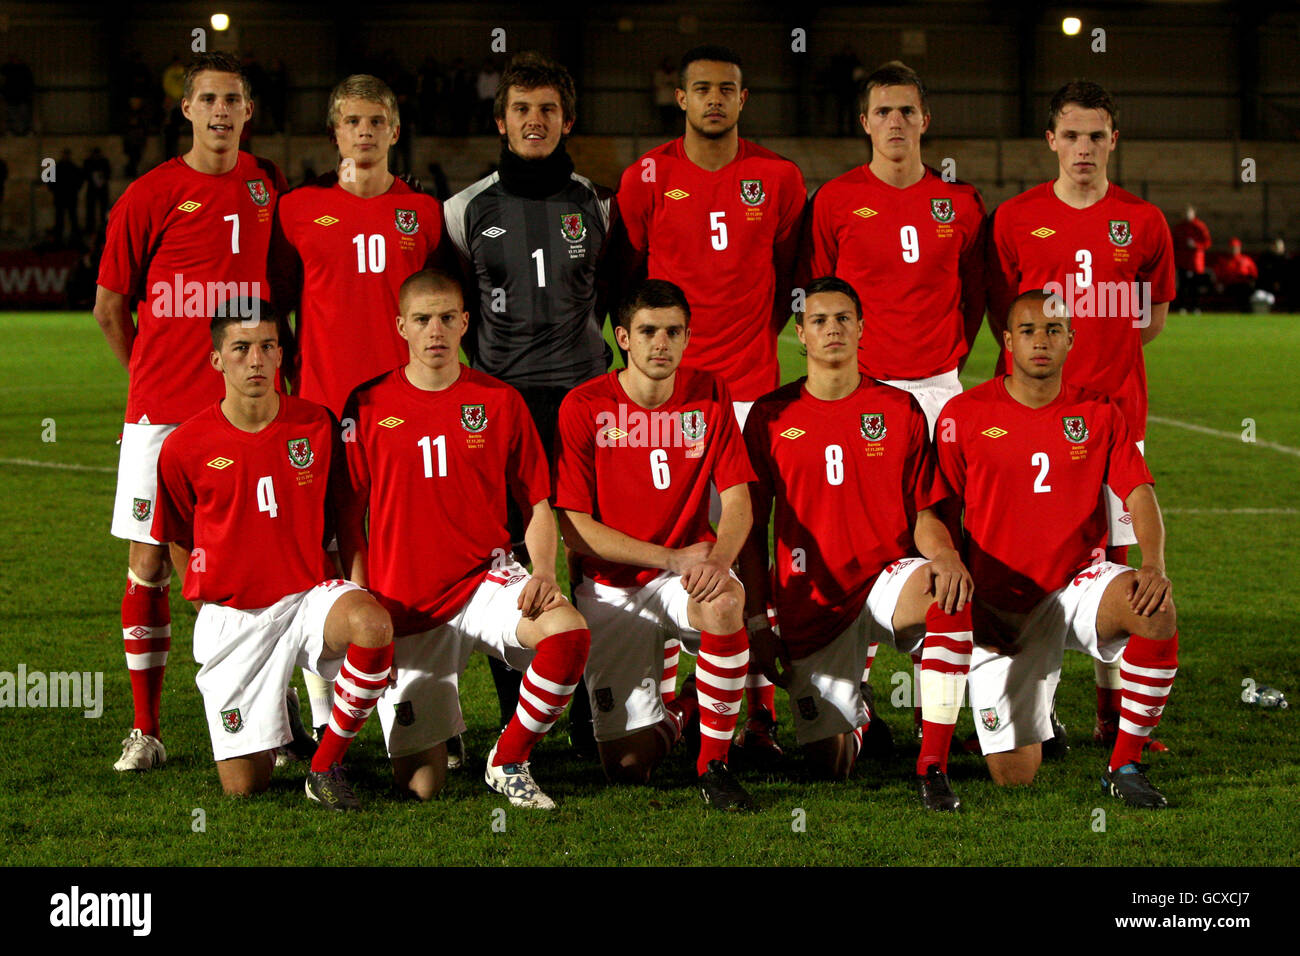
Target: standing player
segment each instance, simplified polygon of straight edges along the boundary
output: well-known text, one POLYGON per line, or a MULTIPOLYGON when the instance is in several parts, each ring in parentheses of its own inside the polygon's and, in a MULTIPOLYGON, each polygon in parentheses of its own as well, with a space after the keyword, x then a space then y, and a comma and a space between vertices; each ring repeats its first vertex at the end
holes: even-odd
MULTIPOLYGON (((298 354, 292 377, 296 395, 324 405, 338 418, 350 393, 359 385, 406 362, 407 348, 394 327, 398 288, 405 277, 440 258, 443 227, 441 204, 389 173, 388 153, 400 136, 400 116, 395 95, 385 83, 372 75, 356 74, 340 82, 331 93, 326 120, 330 138, 340 151, 338 169, 285 195, 277 207, 273 273, 287 282, 281 307, 296 303, 298 354)), ((326 722, 332 706, 329 684, 304 671, 314 724, 319 729, 326 722)))
MULTIPOLYGON (((984 317, 984 204, 976 188, 964 182, 948 180, 922 162, 921 139, 932 121, 925 89, 919 74, 896 60, 877 69, 866 80, 860 94, 860 122, 871 143, 871 161, 823 185, 813 197, 802 259, 807 276, 837 275, 865 296, 859 366, 865 375, 909 391, 918 399, 933 437, 935 419, 946 401, 961 391, 959 373, 984 317)), ((862 683, 869 694, 867 677, 876 648, 870 647, 862 683)), ((920 688, 921 660, 913 657, 915 688, 920 688)), ((914 719, 923 720, 918 705, 914 719)))
POLYGON ((681 290, 667 281, 649 280, 637 287, 619 310, 615 339, 628 356, 628 365, 573 390, 560 408, 556 502, 567 547, 579 555, 583 580, 574 598, 593 633, 585 679, 595 708, 595 734, 606 775, 613 782, 645 783, 698 712, 701 738, 697 768, 699 789, 707 804, 725 810, 752 810, 752 802, 726 765, 749 659, 748 642, 742 623, 743 589, 731 569, 752 523, 746 482, 754 480, 725 384, 708 372, 679 367, 690 336, 690 308, 681 290), (677 640, 698 656, 696 688, 665 706, 660 693, 665 638, 677 640), (716 536, 708 522, 710 480, 721 494, 722 512, 716 536))
POLYGON ((251 90, 237 60, 225 53, 199 55, 187 72, 181 110, 193 127, 193 145, 185 155, 167 161, 132 184, 111 210, 93 311, 115 356, 129 372, 129 386, 111 533, 131 542, 121 620, 134 706, 134 725, 115 770, 147 770, 166 762, 159 726, 161 688, 170 645, 169 587, 173 564, 167 548, 150 535, 155 507, 158 453, 165 438, 178 425, 221 397, 221 382, 206 370, 209 352, 207 320, 218 305, 239 292, 255 300, 268 296, 266 265, 276 196, 287 187, 275 165, 238 150, 240 132, 252 116, 251 90), (130 312, 137 303, 138 328, 130 312))
POLYGON ((970 577, 935 506, 950 495, 936 467, 925 418, 913 397, 859 373, 859 341, 864 331, 856 292, 840 278, 816 278, 806 288, 805 313, 796 313, 796 329, 807 354, 807 376, 757 401, 743 431, 757 479, 751 488, 755 524, 740 559, 753 658, 768 678, 789 691, 796 737, 821 772, 842 779, 848 776, 871 718, 857 684, 868 645, 882 639, 901 651, 920 654, 924 733, 915 776, 924 807, 949 812, 961 806, 947 779, 947 757, 964 689, 971 648, 970 577), (768 571, 768 517, 775 503, 775 562, 768 571), (769 602, 774 606, 781 637, 775 637, 766 612, 769 602))
POLYGON ((448 766, 446 742, 464 730, 456 686, 473 650, 507 659, 525 672, 515 712, 488 755, 485 781, 517 806, 552 809, 555 803, 538 788, 529 771, 529 752, 561 714, 581 676, 591 638, 584 620, 563 597, 555 578, 557 535, 549 503, 550 473, 537 433, 516 390, 459 363, 458 350, 468 322, 459 285, 445 273, 429 270, 414 274, 401 285, 397 326, 408 345, 408 363, 358 389, 348 404, 347 417, 356 422, 356 440, 347 444, 350 495, 341 530, 342 555, 351 580, 368 585, 395 617, 397 685, 379 708, 397 786, 427 800, 443 787, 448 766), (510 556, 505 501, 511 494, 528 518, 525 539, 536 564, 531 576, 510 556))
MULTIPOLYGON (((693 342, 684 367, 708 371, 725 381, 734 401, 737 420, 741 427, 752 401, 780 385, 776 340, 791 313, 794 264, 807 196, 801 172, 794 163, 738 136, 738 121, 748 98, 738 56, 723 46, 698 46, 681 59, 677 103, 685 114, 685 135, 646 153, 623 173, 617 199, 628 242, 622 267, 628 280, 644 272, 649 278, 668 280, 682 288, 693 309, 693 342)), ((780 753, 773 736, 774 688, 756 672, 747 686, 749 718, 744 739, 760 752, 780 753)), ((671 697, 676 670, 676 649, 670 644, 665 669, 665 692, 671 697)))
MULTIPOLYGON (((605 317, 603 260, 613 223, 612 193, 576 173, 564 143, 577 118, 574 80, 563 66, 535 53, 523 53, 511 60, 496 94, 494 113, 502 142, 499 170, 450 198, 446 210, 449 235, 462 260, 473 318, 467 349, 473 366, 519 390, 539 431, 548 460, 553 461, 554 431, 561 401, 570 389, 606 371, 611 356, 601 332, 605 317)), ((520 676, 492 657, 491 662, 504 724, 515 710, 520 676)), ((580 689, 570 716, 572 740, 580 751, 594 751, 586 694, 580 689)), ((510 531, 514 542, 522 541, 523 518, 512 510, 510 531)))
MULTIPOLYGON (((1143 451, 1148 402, 1143 348, 1162 331, 1176 288, 1171 232, 1161 210, 1108 182, 1107 164, 1119 138, 1116 107, 1104 88, 1087 81, 1074 81, 1057 90, 1050 103, 1046 141, 1059 160, 1058 177, 1005 202, 994 213, 989 244, 990 324, 999 340, 1006 327, 1007 310, 1014 297, 1033 288, 1062 293, 1073 320, 1076 343, 1064 370, 1065 381, 1101 393, 1114 401, 1127 422, 1130 434, 1143 451)), ((1093 738, 1107 743, 1115 738, 1122 687, 1118 667, 1096 662, 1097 720, 1093 738)), ((1132 520, 1115 494, 1107 493, 1110 526, 1108 559, 1126 563, 1128 546, 1136 542, 1132 520)), ((1008 355, 1004 351, 998 368, 1009 370, 1008 355)))
POLYGON ((903 63, 892 62, 871 73, 862 89, 860 121, 872 144, 871 161, 823 185, 813 197, 802 261, 808 276, 837 275, 865 296, 859 366, 863 374, 911 392, 918 399, 933 435, 935 418, 945 402, 962 389, 957 375, 984 318, 984 206, 978 191, 967 183, 946 179, 921 160, 921 138, 932 120, 921 78, 903 63))
POLYGON ((197 677, 221 783, 227 794, 247 795, 268 789, 275 750, 292 738, 285 696, 295 665, 335 681, 336 705, 304 784, 308 797, 334 810, 360 809, 339 763, 386 686, 393 653, 390 617, 366 591, 337 579, 326 550, 331 472, 339 454, 337 428, 330 414, 318 405, 275 392, 275 374, 281 364, 280 323, 265 301, 259 305, 260 322, 250 323, 228 310, 211 321, 211 365, 223 375, 225 396, 178 427, 162 448, 158 466, 158 504, 152 530, 158 541, 176 542, 194 556, 184 580, 184 598, 203 603, 194 627, 194 656, 200 667, 197 677))
POLYGON ((1003 335, 1012 371, 951 400, 941 413, 937 445, 942 473, 964 506, 965 549, 977 591, 976 627, 982 644, 998 643, 998 651, 977 645, 972 656, 968 688, 981 744, 995 783, 1030 784, 1041 761, 1040 742, 1051 737, 1050 710, 1066 646, 1119 665, 1123 681, 1116 739, 1103 779, 1104 790, 1134 806, 1161 808, 1167 803, 1136 762, 1160 718, 1176 672, 1178 637, 1171 585, 1165 573, 1163 524, 1151 477, 1118 406, 1097 393, 1063 381, 1062 368, 1075 337, 1060 298, 1031 290, 1014 300, 1003 335), (1101 560, 1108 524, 1101 493, 1104 485, 1123 500, 1131 513, 1144 563, 1140 570, 1101 560), (1007 516, 1032 515, 1034 534, 1007 516))

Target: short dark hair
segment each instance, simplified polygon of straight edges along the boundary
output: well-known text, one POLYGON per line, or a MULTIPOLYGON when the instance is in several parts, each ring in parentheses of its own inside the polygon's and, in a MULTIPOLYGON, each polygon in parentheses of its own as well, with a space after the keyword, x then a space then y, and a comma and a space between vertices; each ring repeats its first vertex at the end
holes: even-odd
POLYGON ((278 336, 283 339, 285 326, 283 318, 268 301, 258 298, 240 298, 227 300, 217 306, 209 324, 213 349, 220 352, 224 343, 227 329, 232 325, 238 324, 245 327, 251 319, 256 318, 258 324, 269 321, 276 323, 278 336))
POLYGON ((201 53, 190 62, 185 75, 183 98, 190 101, 193 97, 194 83, 199 74, 207 71, 234 74, 240 78, 242 91, 246 100, 252 101, 252 90, 250 81, 240 61, 232 54, 221 52, 201 53))
POLYGON ((408 299, 413 294, 420 291, 436 292, 454 290, 460 297, 464 310, 464 290, 459 280, 450 273, 440 269, 430 267, 417 271, 406 278, 398 290, 399 309, 404 315, 408 299))
POLYGON ((630 332, 632 317, 642 309, 679 308, 684 314, 687 326, 689 327, 691 312, 685 295, 681 288, 668 280, 650 279, 642 282, 632 289, 619 308, 617 315, 617 324, 630 332))
POLYGON ((856 291, 851 284, 840 278, 832 276, 824 276, 813 279, 804 289, 804 311, 795 312, 796 324, 802 325, 806 311, 806 303, 813 295, 828 293, 837 293, 845 295, 854 303, 858 319, 862 319, 862 308, 860 298, 856 291))
POLYGON ((544 87, 553 87, 559 95, 564 122, 576 118, 576 90, 572 76, 564 66, 538 52, 526 51, 518 54, 509 63, 500 81, 494 101, 494 117, 498 120, 504 120, 510 89, 515 87, 528 91, 544 87))
POLYGON ((714 61, 734 64, 742 73, 742 87, 743 85, 743 65, 739 55, 729 48, 719 45, 706 44, 695 47, 685 53, 680 60, 679 66, 678 89, 687 90, 686 79, 687 68, 693 63, 699 61, 714 61))
POLYGON ((1110 117, 1112 131, 1118 130, 1118 112, 1114 102, 1109 93, 1097 83, 1077 78, 1058 89, 1050 101, 1046 131, 1054 132, 1060 114, 1066 106, 1072 104, 1088 109, 1104 110, 1110 117))
POLYGON ((865 115, 868 111, 870 93, 874 88, 890 86, 913 86, 917 89, 923 115, 929 115, 927 91, 918 73, 900 60, 892 60, 880 66, 864 80, 859 91, 859 112, 865 115))
POLYGON ((1041 312, 1044 317, 1050 317, 1048 310, 1049 306, 1059 310, 1059 317, 1064 319, 1066 327, 1071 327, 1071 317, 1068 303, 1063 296, 1057 293, 1050 293, 1042 289, 1030 289, 1020 294, 1012 303, 1007 312, 1006 322, 1009 329, 1011 316, 1022 303, 1030 303, 1037 302, 1041 304, 1041 312))

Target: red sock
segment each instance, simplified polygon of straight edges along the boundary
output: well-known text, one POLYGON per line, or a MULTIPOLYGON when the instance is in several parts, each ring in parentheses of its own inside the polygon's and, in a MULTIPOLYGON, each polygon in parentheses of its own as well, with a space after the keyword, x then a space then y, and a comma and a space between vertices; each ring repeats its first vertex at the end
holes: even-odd
POLYGON ((121 619, 125 654, 132 690, 134 709, 133 727, 146 734, 160 739, 159 719, 161 690, 171 641, 170 612, 168 599, 170 578, 160 586, 149 586, 128 575, 121 607, 121 619))
POLYGON ((1145 743, 1160 720, 1177 670, 1177 651, 1178 635, 1176 631, 1172 638, 1164 641, 1145 638, 1135 635, 1131 636, 1121 656, 1122 696, 1118 733, 1109 764, 1110 771, 1139 759, 1145 743))
POLYGON ((393 658, 393 644, 390 642, 381 647, 371 648, 350 644, 334 685, 334 702, 329 721, 311 763, 311 770, 319 772, 328 771, 333 764, 340 763, 352 740, 374 708, 378 698, 385 691, 393 658))
POLYGON ((758 710, 764 710, 771 716, 775 717, 775 686, 761 672, 757 670, 755 662, 751 660, 745 682, 745 695, 748 717, 753 718, 758 710))
POLYGON ((674 700, 676 696, 676 682, 680 653, 680 641, 674 638, 670 638, 664 642, 663 659, 663 667, 660 685, 660 693, 662 702, 666 705, 674 700))
POLYGON ((527 762, 534 745, 546 734, 567 706, 582 675, 590 647, 590 630, 583 628, 554 634, 544 639, 536 649, 533 659, 522 678, 516 710, 497 742, 493 766, 527 762))
POLYGON ((1103 722, 1114 721, 1118 719, 1121 706, 1122 694, 1122 689, 1105 687, 1097 684, 1096 689, 1098 719, 1103 722))
POLYGON ((957 614, 947 614, 935 603, 926 612, 926 634, 921 657, 921 680, 926 684, 922 699, 922 741, 916 766, 918 775, 924 775, 929 766, 936 764, 946 773, 950 746, 969 670, 973 639, 971 605, 967 605, 957 614))
POLYGON ((921 673, 922 657, 919 653, 910 654, 913 665, 913 691, 914 707, 913 712, 914 726, 918 729, 922 729, 922 708, 921 673))
POLYGON ((868 649, 867 657, 860 683, 865 684, 869 683, 869 676, 878 648, 878 642, 873 642, 868 649))
POLYGON ((736 724, 749 661, 748 634, 743 628, 725 635, 702 631, 696 674, 700 721, 701 743, 696 772, 703 775, 709 762, 715 760, 726 762, 736 724))

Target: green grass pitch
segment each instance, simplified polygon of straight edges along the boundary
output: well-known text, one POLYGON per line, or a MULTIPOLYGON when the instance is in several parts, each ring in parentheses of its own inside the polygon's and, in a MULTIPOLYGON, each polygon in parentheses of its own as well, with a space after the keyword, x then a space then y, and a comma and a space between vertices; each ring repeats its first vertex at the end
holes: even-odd
MULTIPOLYGON (((1294 316, 1175 316, 1148 352, 1152 416, 1147 451, 1169 530, 1168 561, 1180 613, 1181 669, 1160 734, 1172 751, 1155 757, 1152 774, 1173 805, 1163 814, 1130 810, 1101 794, 1098 779, 1105 754, 1090 741, 1093 706, 1091 662, 1068 654, 1058 708, 1076 743, 1064 761, 1046 764, 1032 789, 994 788, 978 758, 954 757, 951 773, 967 812, 943 817, 921 812, 912 789, 911 712, 883 707, 901 751, 888 765, 864 761, 847 784, 811 783, 795 758, 784 775, 744 777, 764 811, 744 818, 709 813, 691 786, 694 774, 678 751, 648 788, 606 789, 598 769, 570 759, 563 720, 534 756, 536 775, 561 808, 547 815, 512 809, 481 783, 482 763, 493 736, 496 707, 485 662, 476 658, 462 684, 472 766, 453 776, 443 797, 427 805, 392 800, 377 719, 370 721, 348 756, 365 813, 340 818, 307 804, 300 769, 277 773, 270 794, 238 801, 221 795, 198 705, 190 647, 193 613, 173 590, 174 638, 162 713, 170 760, 163 771, 127 776, 110 770, 132 716, 117 618, 127 548, 107 533, 126 381, 88 313, 0 313, 8 348, 0 354, 0 516, 7 540, 0 554, 0 671, 102 671, 105 709, 97 720, 70 709, 1 709, 0 863, 15 865, 443 864, 714 865, 1265 865, 1294 864, 1298 848, 1293 813, 1300 777, 1295 710, 1262 712, 1239 701, 1244 678, 1281 687, 1300 703, 1295 640, 1300 613, 1300 558, 1294 544, 1300 521, 1300 321, 1294 316)), ((872 673, 879 700, 890 700, 892 674, 909 669, 904 657, 885 650, 872 673)), ((968 388, 987 377, 996 350, 985 331, 963 379, 968 388)), ((781 343, 786 378, 799 375, 798 347, 789 328, 781 343)), ((1034 534, 1034 515, 1009 515, 1034 534)), ((964 712, 957 735, 972 729, 964 712)))

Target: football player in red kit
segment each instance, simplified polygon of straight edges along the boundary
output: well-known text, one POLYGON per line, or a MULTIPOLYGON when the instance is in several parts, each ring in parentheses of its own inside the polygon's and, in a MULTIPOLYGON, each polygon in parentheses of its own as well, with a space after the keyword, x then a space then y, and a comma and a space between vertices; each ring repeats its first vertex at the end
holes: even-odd
POLYGON ((565 709, 582 674, 591 638, 584 620, 560 592, 555 571, 558 537, 549 503, 550 473, 542 445, 522 396, 512 387, 459 363, 459 345, 469 323, 460 285, 446 273, 425 269, 401 284, 397 326, 408 347, 408 363, 360 387, 347 404, 345 418, 355 423, 355 441, 346 442, 349 483, 340 531, 341 555, 351 580, 369 587, 394 617, 396 685, 379 707, 397 787, 427 800, 444 787, 447 768, 447 741, 464 731, 457 682, 474 651, 495 655, 524 673, 515 712, 486 758, 485 782, 517 806, 548 810, 556 806, 531 777, 529 754, 565 709), (527 520, 524 535, 535 568, 530 575, 512 556, 506 502, 509 493, 527 520))
POLYGON ((752 800, 728 770, 727 759, 748 667, 748 643, 742 620, 743 589, 731 569, 752 523, 747 482, 754 479, 726 386, 710 372, 680 367, 690 339, 690 308, 680 288, 664 280, 646 280, 620 306, 615 341, 628 354, 628 367, 589 381, 570 392, 561 406, 557 436, 556 504, 567 549, 579 555, 583 580, 575 590, 575 603, 592 628, 591 652, 585 676, 593 707, 594 730, 602 763, 610 781, 644 783, 698 714, 699 725, 698 787, 707 804, 725 810, 752 810, 752 800), (686 684, 681 695, 666 703, 660 694, 666 640, 675 640, 698 657, 694 686, 686 684), (707 520, 711 481, 721 494, 722 512, 716 535, 707 520))
POLYGON ((350 582, 338 580, 324 546, 331 515, 331 477, 338 469, 337 427, 328 411, 316 404, 275 392, 274 381, 281 361, 280 322, 265 301, 257 323, 230 309, 211 321, 211 365, 223 376, 225 395, 179 426, 163 445, 158 464, 158 505, 151 530, 158 541, 175 542, 191 554, 183 586, 185 599, 202 603, 194 628, 194 658, 201 666, 196 678, 223 789, 229 794, 248 795, 268 788, 276 749, 291 739, 285 693, 295 667, 305 667, 334 682, 336 703, 305 782, 308 797, 335 811, 360 809, 340 764, 351 741, 386 688, 393 651, 391 619, 370 594, 350 582))
MULTIPOLYGON (((689 51, 681 59, 677 103, 685 114, 685 135, 648 152, 624 172, 616 199, 631 250, 624 267, 629 279, 642 274, 676 283, 692 306, 692 345, 684 359, 684 368, 707 370, 727 383, 741 427, 752 401, 780 385, 776 340, 792 312, 794 267, 807 197, 802 175, 795 163, 738 136, 738 121, 748 98, 738 56, 723 46, 702 46, 689 51)), ((747 685, 748 718, 742 743, 753 743, 757 751, 780 755, 774 739, 774 689, 765 677, 755 672, 747 685)), ((678 647, 668 642, 664 670, 664 695, 673 697, 678 647)), ((719 508, 715 497, 710 517, 717 519, 719 508)))
POLYGON ((186 154, 166 161, 134 182, 111 208, 93 312, 115 356, 128 371, 129 385, 111 534, 129 541, 128 578, 121 606, 121 623, 134 706, 133 726, 114 769, 142 771, 164 764, 166 757, 159 724, 161 692, 170 645, 169 589, 173 566, 168 549, 150 534, 156 507, 157 462, 163 441, 179 424, 222 397, 221 380, 207 368, 210 351, 208 322, 218 306, 236 298, 252 307, 269 296, 267 261, 276 198, 287 186, 275 164, 239 150, 240 132, 252 116, 251 90, 237 59, 223 53, 201 54, 187 70, 181 110, 193 127, 193 145, 186 154))
POLYGON ((992 778, 999 784, 1030 784, 1041 761, 1041 742, 1052 736, 1050 713, 1065 647, 1119 664, 1122 683, 1117 735, 1102 781, 1104 789, 1133 806, 1161 808, 1167 804, 1137 761, 1161 716, 1177 670, 1178 634, 1172 587, 1165 571, 1164 528, 1151 477, 1118 405, 1097 393, 1063 381, 1062 369, 1075 337, 1062 298, 1031 290, 1014 300, 1002 338, 1012 361, 1011 372, 951 399, 939 417, 936 443, 943 475, 962 502, 966 560, 976 584, 976 640, 969 678, 970 705, 992 778), (1121 497, 1132 516, 1144 564, 1138 570, 1104 560, 1107 524, 1102 487, 1121 497))
POLYGON ((935 507, 951 495, 937 470, 925 418, 914 396, 861 374, 857 363, 862 332, 857 293, 842 279, 824 276, 807 285, 805 311, 796 314, 797 332, 807 354, 807 376, 756 401, 743 432, 758 481, 750 486, 755 524, 740 559, 753 657, 767 676, 789 693, 796 736, 820 771, 842 779, 850 772, 871 718, 858 685, 868 644, 881 640, 921 658, 923 733, 916 779, 924 807, 949 812, 961 806, 947 779, 947 757, 964 690, 971 649, 970 578, 935 507), (768 568, 768 518, 775 504, 773 569, 768 568), (768 603, 774 605, 779 638, 768 621, 768 603))
MULTIPOLYGON (((1144 451, 1148 400, 1143 348, 1161 332, 1177 288, 1171 232, 1161 210, 1110 182, 1106 171, 1119 137, 1115 103, 1103 88, 1088 81, 1074 81, 1060 88, 1050 102, 1046 141, 1058 158, 1059 176, 1001 204, 994 213, 988 246, 990 325, 1000 339, 1011 300, 1031 288, 1061 294, 1071 314, 1076 343, 1064 368, 1064 381, 1107 395, 1125 416, 1132 437, 1144 451)), ((1094 738, 1110 743, 1117 731, 1121 688, 1118 668, 1096 662, 1097 716, 1094 738)), ((1127 563, 1127 548, 1136 541, 1132 520, 1119 499, 1108 492, 1110 561, 1127 563)), ((1009 370, 1009 358, 1004 352, 998 369, 1009 370)), ((1165 749, 1156 740, 1153 749, 1165 749)))

